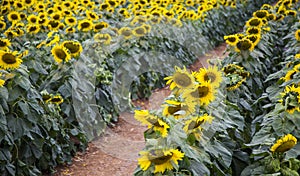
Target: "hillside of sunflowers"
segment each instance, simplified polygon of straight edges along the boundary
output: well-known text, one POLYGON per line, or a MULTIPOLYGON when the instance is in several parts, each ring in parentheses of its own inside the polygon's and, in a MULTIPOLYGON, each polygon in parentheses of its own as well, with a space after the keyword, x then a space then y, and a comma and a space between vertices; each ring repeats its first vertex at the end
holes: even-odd
POLYGON ((71 162, 73 156, 79 151, 85 151, 89 142, 98 137, 108 128, 115 125, 121 112, 126 111, 134 111, 134 118, 149 128, 144 133, 146 145, 139 157, 134 175, 138 176, 159 175, 285 175, 300 175, 300 145, 297 141, 300 137, 300 88, 299 84, 300 66, 300 3, 296 0, 102 0, 0 0, 0 171, 1 175, 39 175, 55 173, 55 166, 71 162), (159 110, 138 109, 132 105, 131 100, 149 98, 153 89, 168 86, 173 93, 165 99, 159 110), (209 62, 210 66, 191 72, 188 67, 208 51, 226 41, 228 56, 221 60, 212 58, 209 62))

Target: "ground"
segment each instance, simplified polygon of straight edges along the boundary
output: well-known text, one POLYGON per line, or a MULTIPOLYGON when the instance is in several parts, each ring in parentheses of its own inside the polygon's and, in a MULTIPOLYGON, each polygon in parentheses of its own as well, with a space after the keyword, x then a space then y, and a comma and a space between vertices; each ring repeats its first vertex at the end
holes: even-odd
MULTIPOLYGON (((57 173, 53 176, 132 176, 137 166, 138 153, 144 148, 144 139, 143 132, 148 128, 142 125, 134 119, 133 114, 134 113, 126 112, 121 114, 115 127, 108 128, 103 136, 90 142, 86 152, 84 153, 79 153, 74 157, 72 165, 66 166, 61 166, 57 168, 57 173)), ((139 100, 134 102, 135 105, 145 109, 158 109, 163 101, 170 93, 169 89, 166 86, 166 88, 155 90, 149 100, 139 100)), ((202 67, 207 67, 208 65, 206 61, 207 59, 222 58, 226 55, 225 50, 227 45, 223 44, 208 53, 204 56, 199 58, 194 64, 189 67, 192 71, 198 70, 202 67)))

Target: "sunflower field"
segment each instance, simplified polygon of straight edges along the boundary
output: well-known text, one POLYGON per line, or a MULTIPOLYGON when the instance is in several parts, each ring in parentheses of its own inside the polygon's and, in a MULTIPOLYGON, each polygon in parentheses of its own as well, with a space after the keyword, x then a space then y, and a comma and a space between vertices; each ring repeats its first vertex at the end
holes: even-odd
POLYGON ((84 151, 89 141, 101 135, 107 126, 114 125, 120 112, 135 109, 130 100, 149 97, 153 89, 168 85, 172 92, 162 105, 160 110, 135 110, 135 118, 149 127, 145 134, 146 147, 140 154, 134 175, 267 175, 299 175, 300 163, 300 145, 296 142, 300 137, 300 89, 299 85, 300 65, 300 20, 298 0, 105 0, 0 0, 0 151, 0 175, 40 175, 54 172, 57 165, 70 162, 77 151, 84 151), (187 67, 208 51, 226 41, 229 55, 223 60, 211 60, 209 67, 191 73, 187 67))

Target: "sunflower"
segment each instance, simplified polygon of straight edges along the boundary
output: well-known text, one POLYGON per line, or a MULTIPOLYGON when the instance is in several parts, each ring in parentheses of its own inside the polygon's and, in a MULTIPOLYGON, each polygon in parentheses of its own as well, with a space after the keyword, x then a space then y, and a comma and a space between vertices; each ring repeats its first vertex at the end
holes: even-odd
POLYGON ((25 7, 24 6, 22 2, 16 2, 15 1, 14 6, 17 10, 17 11, 21 12, 20 11, 24 10, 25 7))
POLYGON ((209 81, 212 87, 219 87, 220 84, 222 80, 222 72, 217 70, 219 69, 216 66, 212 67, 210 66, 208 69, 204 68, 200 68, 199 73, 196 74, 196 80, 201 83, 209 81))
POLYGON ((165 104, 162 106, 164 107, 163 111, 163 115, 166 116, 173 116, 177 119, 184 117, 195 112, 195 108, 196 104, 195 102, 191 102, 183 101, 184 102, 173 100, 165 100, 165 104))
POLYGON ((27 6, 27 7, 31 7, 35 2, 35 0, 23 0, 23 4, 27 6))
POLYGON ((21 18, 19 12, 15 11, 11 11, 7 16, 8 20, 12 22, 16 22, 21 20, 21 18))
POLYGON ((67 40, 69 41, 64 41, 62 44, 62 46, 68 49, 72 57, 77 57, 82 51, 83 50, 81 45, 80 42, 76 41, 71 41, 67 40))
POLYGON ((276 142, 270 149, 271 152, 278 152, 283 153, 289 150, 294 147, 297 143, 297 139, 292 135, 290 134, 288 134, 284 136, 277 140, 276 142))
MULTIPOLYGON (((5 83, 5 80, 1 79, 0 80, 0 87, 3 87, 5 83)), ((0 74, 0 76, 1 76, 1 75, 0 74)))
POLYGON ((46 103, 50 103, 48 102, 52 99, 53 95, 48 93, 45 89, 44 91, 41 92, 42 98, 42 100, 46 103))
POLYGON ((245 37, 244 38, 239 40, 236 45, 236 49, 235 47, 236 52, 247 51, 249 51, 247 50, 251 51, 253 50, 255 46, 252 41, 245 37))
POLYGON ((260 27, 264 24, 263 23, 262 19, 255 17, 253 17, 246 22, 246 27, 260 27))
POLYGON ((201 125, 206 123, 207 122, 211 124, 213 117, 206 114, 202 115, 204 116, 193 117, 190 119, 186 121, 185 122, 185 126, 184 124, 183 130, 188 134, 193 134, 198 141, 200 140, 200 134, 202 130, 202 129, 201 125))
POLYGON ((252 14, 254 15, 252 16, 259 18, 263 18, 267 17, 269 13, 268 12, 267 10, 258 10, 252 14))
POLYGON ((175 73, 171 76, 169 76, 163 79, 168 81, 167 82, 166 84, 169 85, 170 83, 170 89, 172 90, 176 87, 182 89, 189 89, 194 87, 195 80, 193 76, 187 71, 185 67, 183 68, 185 69, 180 69, 179 67, 175 66, 175 73))
POLYGON ((106 33, 107 34, 98 34, 100 33, 96 34, 94 37, 94 40, 97 42, 104 43, 106 45, 110 44, 111 40, 111 35, 106 33))
POLYGON ((89 31, 93 29, 93 23, 89 20, 85 19, 80 21, 79 20, 78 26, 78 30, 85 32, 89 31))
POLYGON ((183 98, 188 102, 196 102, 200 104, 201 105, 208 105, 209 103, 215 99, 214 92, 215 94, 215 91, 211 84, 208 82, 201 82, 201 84, 197 84, 193 89, 189 90, 185 90, 182 95, 183 98))
POLYGON ((284 78, 283 78, 285 82, 289 81, 295 78, 294 77, 294 76, 297 72, 297 70, 291 69, 293 70, 289 70, 286 74, 284 78))
POLYGON ((53 47, 51 51, 53 56, 54 56, 54 58, 57 63, 61 63, 62 61, 67 62, 71 59, 71 56, 69 52, 68 53, 68 49, 61 45, 57 45, 53 47))
POLYGON ((52 19, 53 20, 49 20, 47 24, 47 26, 49 29, 49 30, 53 31, 57 31, 59 27, 60 22, 52 19))
POLYGON ((275 20, 276 19, 276 15, 274 14, 270 14, 267 16, 267 20, 270 21, 275 20))
POLYGON ((6 28, 6 23, 4 21, 0 21, 0 31, 4 31, 6 28))
POLYGON ((11 42, 7 39, 3 38, 0 38, 0 49, 6 51, 7 50, 10 45, 11 47, 11 42))
POLYGON ((260 34, 261 32, 261 28, 259 27, 249 27, 248 29, 247 27, 246 34, 250 35, 253 34, 260 34))
POLYGON ((0 50, 0 67, 3 69, 15 69, 19 68, 19 67, 22 62, 22 61, 17 54, 17 51, 12 52, 10 51, 6 51, 0 50))
POLYGON ((297 41, 300 41, 300 29, 298 29, 295 33, 295 37, 297 41))
POLYGON ((152 117, 154 116, 150 114, 149 110, 135 110, 134 113, 134 118, 140 122, 144 125, 151 125, 151 124, 147 119, 151 118, 152 117))
POLYGON ((32 14, 27 17, 27 21, 31 24, 36 24, 38 21, 38 17, 36 15, 32 14))
POLYGON ((40 30, 40 26, 38 25, 33 25, 35 24, 31 25, 27 25, 27 30, 26 28, 27 33, 32 34, 37 34, 40 30))
MULTIPOLYGON (((160 119, 156 119, 158 120, 156 122, 152 124, 153 130, 160 133, 160 134, 164 139, 168 134, 168 130, 170 127, 168 124, 160 119)), ((148 128, 151 128, 149 125, 148 128)))
POLYGON ((77 19, 74 17, 66 17, 65 19, 65 23, 69 26, 75 26, 77 23, 77 19))
POLYGON ((104 22, 101 22, 94 24, 93 29, 95 32, 98 32, 105 28, 106 28, 110 25, 108 23, 104 22))
POLYGON ((224 39, 228 45, 233 46, 235 46, 239 40, 238 36, 236 34, 232 35, 224 36, 224 39))
POLYGON ((158 149, 152 149, 154 150, 146 151, 141 151, 139 154, 142 156, 138 159, 138 163, 140 167, 143 171, 146 171, 152 164, 154 167, 154 173, 158 173, 159 172, 163 173, 167 170, 171 170, 175 168, 174 167, 173 165, 177 165, 178 167, 178 161, 183 159, 184 155, 185 154, 181 152, 177 149, 170 149, 166 150, 158 149))
POLYGON ((96 20, 100 19, 99 18, 96 12, 91 11, 87 10, 86 13, 87 18, 92 21, 96 20))
POLYGON ((286 111, 291 114, 295 113, 293 112, 296 111, 300 111, 300 87, 296 87, 293 85, 291 86, 286 86, 284 92, 280 93, 281 97, 283 98, 278 101, 285 107, 286 107, 286 111))
POLYGON ((64 100, 61 95, 56 95, 52 97, 49 101, 50 103, 58 105, 62 103, 63 103, 64 100))
POLYGON ((147 31, 146 28, 142 27, 144 26, 141 26, 134 28, 132 31, 133 34, 138 37, 142 37, 142 36, 146 35, 147 31))
POLYGON ((130 39, 132 36, 132 30, 128 27, 123 27, 119 29, 118 33, 124 37, 126 39, 130 39))
POLYGON ((65 29, 66 33, 71 34, 76 32, 76 29, 73 27, 69 27, 65 29))
POLYGON ((246 38, 248 39, 253 43, 254 47, 258 44, 261 38, 260 34, 249 34, 251 35, 247 35, 246 38))

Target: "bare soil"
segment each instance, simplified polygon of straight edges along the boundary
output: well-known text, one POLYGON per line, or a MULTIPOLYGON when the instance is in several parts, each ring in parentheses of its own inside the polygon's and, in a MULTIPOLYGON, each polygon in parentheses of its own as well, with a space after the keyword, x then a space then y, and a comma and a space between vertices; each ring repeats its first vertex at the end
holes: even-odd
MULTIPOLYGON (((57 168, 57 173, 53 176, 132 176, 137 166, 138 153, 144 148, 145 143, 143 134, 147 127, 142 125, 134 119, 132 111, 121 114, 115 127, 109 128, 106 131, 101 137, 89 143, 86 153, 78 153, 73 159, 73 163, 70 165, 62 166, 57 168)), ((165 98, 171 93, 167 87, 166 88, 155 90, 152 95, 148 100, 138 100, 133 103, 137 106, 141 107, 141 109, 159 109, 165 98)), ((189 67, 190 70, 196 71, 200 68, 208 66, 207 59, 224 58, 227 54, 225 51, 227 45, 223 44, 206 54, 205 56, 199 58, 194 64, 189 67)))

